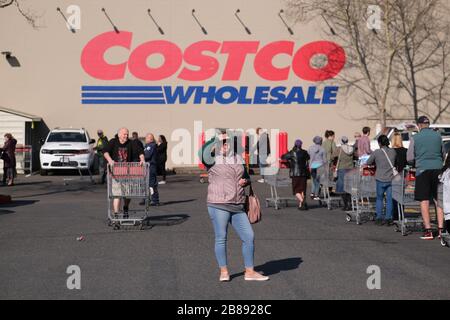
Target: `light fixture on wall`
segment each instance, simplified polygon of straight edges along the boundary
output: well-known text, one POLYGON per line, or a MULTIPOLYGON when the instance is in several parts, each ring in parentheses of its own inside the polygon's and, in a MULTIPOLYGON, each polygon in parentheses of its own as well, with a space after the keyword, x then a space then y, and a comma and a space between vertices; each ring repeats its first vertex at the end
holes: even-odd
POLYGON ((163 35, 164 35, 164 31, 163 30, 159 25, 154 18, 151 13, 151 9, 148 9, 147 11, 149 16, 157 28, 160 34, 163 35))
POLYGON ((195 14, 196 13, 195 9, 192 9, 192 15, 197 24, 200 26, 202 32, 206 35, 208 34, 206 29, 205 28, 200 22, 195 14))
POLYGON ((247 33, 247 34, 251 35, 252 34, 250 30, 244 23, 239 16, 238 13, 240 13, 240 9, 237 9, 235 13, 235 16, 240 23, 244 28, 247 33))
POLYGON ((282 13, 284 13, 284 11, 282 8, 279 13, 278 14, 278 15, 282 21, 283 23, 286 27, 288 31, 291 35, 294 35, 294 32, 293 31, 286 22, 282 16, 282 13))
POLYGON ((113 22, 106 11, 106 10, 107 9, 103 8, 101 9, 104 14, 108 20, 111 24, 113 28, 116 33, 120 33, 119 29, 117 27, 113 22))
POLYGON ((20 67, 21 65, 17 58, 18 57, 13 56, 12 52, 10 51, 4 51, 0 53, 3 55, 4 55, 7 61, 11 67, 20 67))
POLYGON ((60 13, 66 23, 67 26, 70 26, 69 29, 72 33, 76 33, 76 31, 71 25, 68 21, 66 17, 62 11, 58 6, 56 9, 56 11, 60 13))

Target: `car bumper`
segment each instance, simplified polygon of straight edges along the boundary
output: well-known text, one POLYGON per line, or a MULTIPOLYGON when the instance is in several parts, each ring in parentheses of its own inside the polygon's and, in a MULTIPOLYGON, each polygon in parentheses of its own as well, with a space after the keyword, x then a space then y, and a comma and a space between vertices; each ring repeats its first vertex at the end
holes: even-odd
POLYGON ((40 159, 41 169, 47 170, 70 169, 90 169, 93 159, 93 155, 49 155, 41 154, 40 159))

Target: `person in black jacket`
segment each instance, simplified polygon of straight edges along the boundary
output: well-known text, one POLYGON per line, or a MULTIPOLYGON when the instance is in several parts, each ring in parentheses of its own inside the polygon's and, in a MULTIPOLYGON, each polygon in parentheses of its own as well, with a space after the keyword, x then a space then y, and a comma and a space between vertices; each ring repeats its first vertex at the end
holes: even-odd
MULTIPOLYGON (((157 176, 157 161, 158 163, 157 145, 153 134, 149 133, 145 139, 145 144, 144 148, 145 160, 150 165, 150 169, 149 186, 153 191, 151 197, 151 201, 150 206, 160 206, 158 187, 157 176)), ((145 201, 140 203, 145 205, 145 201)))
POLYGON ((400 133, 395 133, 392 140, 392 146, 394 149, 396 153, 396 159, 395 166, 398 172, 402 173, 404 169, 408 164, 407 159, 407 150, 403 145, 403 141, 402 137, 400 133))
POLYGON ((3 161, 3 185, 14 186, 14 180, 17 174, 16 169, 16 160, 15 153, 17 141, 10 133, 4 135, 5 142, 3 148, 0 148, 1 158, 3 161))
POLYGON ((309 154, 306 150, 302 149, 302 141, 298 139, 295 143, 294 148, 289 152, 282 156, 282 159, 290 162, 290 175, 292 179, 293 194, 296 196, 299 202, 299 210, 308 210, 308 208, 305 197, 307 185, 307 180, 309 177, 309 172, 308 165, 310 158, 309 154))
POLYGON ((161 184, 166 184, 166 173, 167 151, 167 141, 165 136, 163 135, 159 135, 158 139, 157 150, 157 173, 162 176, 162 180, 158 183, 161 184))

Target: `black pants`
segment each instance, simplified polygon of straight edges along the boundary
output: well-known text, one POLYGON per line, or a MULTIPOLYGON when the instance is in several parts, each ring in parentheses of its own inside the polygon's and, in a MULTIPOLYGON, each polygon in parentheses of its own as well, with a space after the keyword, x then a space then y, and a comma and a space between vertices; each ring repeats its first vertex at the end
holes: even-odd
POLYGON ((166 179, 166 171, 165 167, 166 165, 166 161, 161 161, 163 162, 159 162, 157 168, 157 175, 162 176, 163 181, 167 180, 166 179))
POLYGON ((153 194, 151 197, 151 202, 154 203, 159 203, 158 181, 157 178, 157 172, 156 168, 151 167, 150 169, 150 173, 149 186, 150 187, 153 189, 153 194))

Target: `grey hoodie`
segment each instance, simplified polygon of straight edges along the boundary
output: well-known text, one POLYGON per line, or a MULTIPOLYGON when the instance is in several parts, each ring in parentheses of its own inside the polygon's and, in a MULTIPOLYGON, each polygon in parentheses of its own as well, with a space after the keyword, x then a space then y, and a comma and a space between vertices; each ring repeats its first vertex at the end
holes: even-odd
POLYGON ((310 165, 312 165, 315 163, 320 163, 321 165, 325 165, 323 164, 327 163, 327 157, 325 149, 320 145, 316 144, 309 148, 308 152, 310 156, 310 165))

